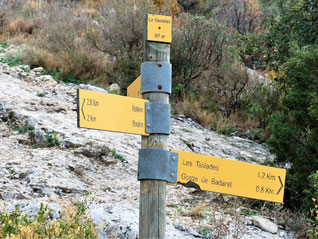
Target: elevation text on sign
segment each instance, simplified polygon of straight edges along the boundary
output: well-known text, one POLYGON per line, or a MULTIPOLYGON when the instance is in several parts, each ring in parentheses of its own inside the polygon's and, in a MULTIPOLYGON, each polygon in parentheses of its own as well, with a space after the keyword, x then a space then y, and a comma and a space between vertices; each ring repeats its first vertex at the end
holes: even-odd
POLYGON ((159 15, 147 14, 147 40, 150 41, 160 42, 171 43, 172 37, 172 20, 171 16, 165 16, 159 15))

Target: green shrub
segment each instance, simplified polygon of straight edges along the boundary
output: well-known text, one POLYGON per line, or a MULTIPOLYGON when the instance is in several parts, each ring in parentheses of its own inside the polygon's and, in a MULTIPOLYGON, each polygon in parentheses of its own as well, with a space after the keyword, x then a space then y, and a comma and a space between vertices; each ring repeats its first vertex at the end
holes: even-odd
POLYGON ((43 146, 48 147, 52 147, 61 145, 60 144, 60 142, 56 133, 52 132, 53 133, 47 133, 45 136, 44 143, 43 141, 43 146))
POLYGON ((178 101, 188 99, 201 102, 200 109, 209 111, 220 112, 227 117, 236 112, 238 109, 242 95, 249 82, 249 78, 247 72, 240 62, 237 55, 233 49, 235 44, 234 36, 226 26, 222 25, 212 18, 209 19, 201 16, 194 16, 190 14, 184 14, 175 20, 178 27, 174 29, 173 43, 171 46, 171 62, 173 66, 173 100, 178 101))
POLYGON ((8 42, 5 41, 5 42, 0 43, 0 47, 5 48, 9 47, 8 46, 8 42))
POLYGON ((257 211, 256 211, 252 209, 247 208, 243 208, 240 213, 241 215, 252 216, 257 215, 257 211))
POLYGON ((318 172, 317 170, 314 174, 309 177, 311 183, 312 191, 313 192, 310 192, 309 198, 311 195, 312 199, 312 205, 310 208, 310 216, 308 220, 311 225, 311 229, 308 230, 307 233, 309 237, 313 239, 317 239, 318 237, 318 172))
POLYGON ((211 235, 211 233, 209 228, 201 228, 199 231, 200 235, 205 239, 211 239, 210 233, 211 235))
POLYGON ((278 69, 280 65, 285 63, 293 54, 291 47, 294 41, 301 47, 318 43, 318 31, 316 30, 318 27, 318 20, 317 16, 318 6, 316 1, 306 0, 294 0, 292 1, 280 1, 280 15, 270 18, 270 24, 269 31, 267 35, 267 45, 269 49, 274 48, 278 50, 273 52, 272 56, 268 62, 268 64, 276 69, 278 69))
POLYGON ((124 162, 125 160, 122 156, 116 153, 116 149, 115 148, 111 150, 112 156, 113 157, 116 159, 120 160, 118 161, 124 162))
POLYGON ((0 58, 0 62, 2 63, 6 63, 11 67, 18 66, 23 64, 21 59, 19 58, 14 57, 10 56, 6 57, 4 57, 0 58))
POLYGON ((41 204, 39 212, 32 218, 27 215, 20 212, 19 205, 14 211, 7 213, 0 211, 0 238, 4 238, 17 239, 22 238, 26 239, 43 238, 55 238, 84 239, 88 238, 91 239, 98 238, 98 235, 96 231, 96 226, 94 226, 91 218, 87 216, 87 209, 91 202, 86 199, 85 200, 74 205, 70 205, 60 213, 61 217, 60 219, 55 219, 51 220, 50 217, 51 209, 48 208, 48 205, 41 204))
POLYGON ((307 47, 293 49, 293 56, 280 68, 279 77, 281 84, 284 88, 282 91, 282 110, 273 114, 270 118, 268 129, 271 134, 267 142, 272 153, 276 153, 276 161, 281 164, 289 163, 291 166, 287 173, 286 192, 285 201, 287 205, 296 209, 305 206, 306 196, 305 189, 310 190, 308 178, 318 167, 318 103, 318 79, 317 75, 318 63, 318 46, 305 46, 307 47))
POLYGON ((173 42, 171 46, 171 62, 173 66, 173 74, 174 78, 173 85, 173 89, 177 89, 177 91, 181 91, 188 93, 193 86, 194 88, 194 82, 203 77, 205 72, 209 71, 212 67, 218 67, 223 57, 223 54, 229 41, 229 34, 224 26, 223 26, 212 19, 208 19, 200 16, 194 16, 190 14, 183 14, 176 20, 180 24, 174 29, 173 42))
POLYGON ((41 92, 36 95, 39 97, 44 97, 46 94, 42 92, 41 92))
POLYGON ((24 134, 28 132, 29 130, 29 129, 26 123, 22 124, 17 125, 19 126, 13 127, 13 130, 18 132, 20 134, 24 134))
POLYGON ((280 109, 280 92, 276 88, 274 84, 268 85, 263 84, 265 83, 259 82, 255 82, 253 85, 249 86, 248 90, 244 92, 243 97, 241 101, 240 109, 241 113, 246 111, 248 115, 251 119, 255 119, 258 123, 260 128, 265 129, 268 124, 268 116, 280 109))
MULTIPOLYGON (((265 70, 267 67, 267 62, 271 56, 270 51, 271 50, 267 48, 267 42, 266 35, 263 31, 258 33, 250 33, 242 34, 238 35, 238 47, 237 49, 239 53, 241 59, 247 67, 251 68, 252 69, 258 69, 265 70)), ((274 50, 273 48, 272 51, 274 50)))

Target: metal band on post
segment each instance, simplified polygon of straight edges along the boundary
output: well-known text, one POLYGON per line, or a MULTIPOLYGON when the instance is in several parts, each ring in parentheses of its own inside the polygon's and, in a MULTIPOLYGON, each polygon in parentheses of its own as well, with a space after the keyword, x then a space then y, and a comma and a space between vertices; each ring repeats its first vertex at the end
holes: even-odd
POLYGON ((171 183, 176 183, 177 181, 178 156, 178 153, 160 149, 143 148, 139 150, 138 171, 138 180, 147 179, 152 179, 165 181, 171 183))
POLYGON ((172 66, 170 63, 164 62, 144 62, 141 66, 141 93, 158 92, 171 94, 171 88, 172 70, 172 66))
POLYGON ((161 103, 155 102, 146 102, 146 132, 151 134, 156 133, 161 134, 165 134, 169 135, 170 133, 170 108, 171 108, 170 104, 161 103))

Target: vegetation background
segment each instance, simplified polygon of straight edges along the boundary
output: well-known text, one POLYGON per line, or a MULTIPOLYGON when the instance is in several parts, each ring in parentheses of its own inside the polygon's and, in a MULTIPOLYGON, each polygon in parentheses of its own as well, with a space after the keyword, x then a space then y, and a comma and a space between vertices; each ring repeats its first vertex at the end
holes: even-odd
POLYGON ((196 120, 204 126, 223 134, 235 134, 265 143, 276 156, 276 160, 265 164, 287 168, 287 176, 284 205, 294 211, 301 211, 311 223, 304 237, 318 238, 317 200, 318 196, 317 180, 318 176, 318 0, 312 0, 165 0, 15 0, 0 0, 0 42, 2 46, 13 44, 21 45, 21 51, 16 55, 0 60, 11 64, 15 62, 28 64, 32 67, 42 66, 47 74, 51 74, 55 80, 77 84, 88 83, 107 88, 111 83, 116 83, 120 86, 122 94, 126 94, 126 87, 139 76, 143 55, 144 14, 151 13, 173 16, 173 43, 171 47, 171 62, 173 66, 173 85, 172 102, 175 115, 181 113, 196 120))

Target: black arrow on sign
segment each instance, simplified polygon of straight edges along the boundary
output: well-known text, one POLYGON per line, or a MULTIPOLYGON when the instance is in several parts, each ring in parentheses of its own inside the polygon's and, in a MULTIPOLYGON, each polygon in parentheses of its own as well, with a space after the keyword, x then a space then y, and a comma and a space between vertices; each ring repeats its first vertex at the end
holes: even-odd
POLYGON ((283 184, 281 179, 279 175, 278 177, 281 184, 281 186, 279 190, 277 192, 277 196, 279 194, 283 187, 283 184))
POLYGON ((81 109, 84 119, 85 121, 85 114, 83 110, 83 108, 85 103, 85 99, 84 97, 83 103, 81 109))

